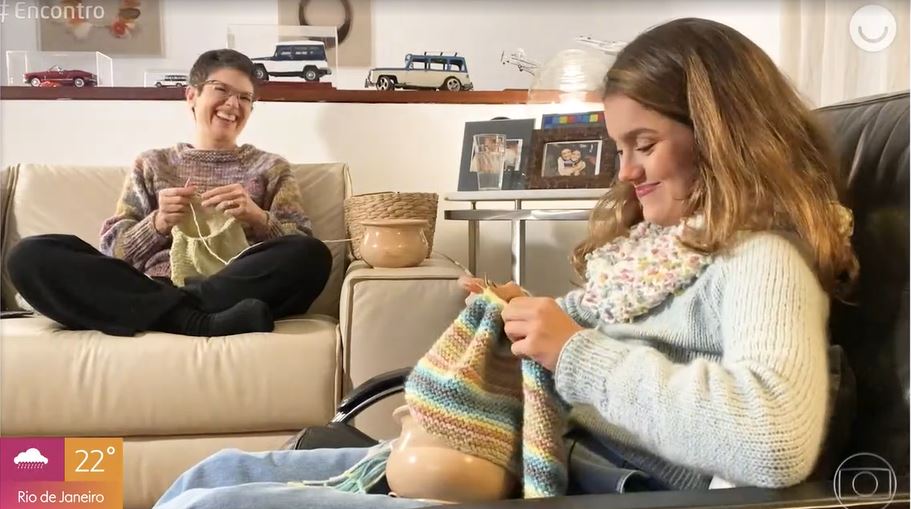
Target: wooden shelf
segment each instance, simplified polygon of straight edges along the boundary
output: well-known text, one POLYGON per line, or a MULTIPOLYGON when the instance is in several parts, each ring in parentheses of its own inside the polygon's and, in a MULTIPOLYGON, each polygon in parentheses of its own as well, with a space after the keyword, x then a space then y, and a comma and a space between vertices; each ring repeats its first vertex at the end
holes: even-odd
MULTIPOLYGON (((433 103, 456 104, 525 104, 527 100, 527 90, 480 91, 466 91, 458 92, 417 90, 413 91, 339 90, 328 87, 311 87, 292 84, 271 84, 259 88, 260 101, 289 102, 333 102, 356 103, 433 103)), ((86 87, 82 88, 66 87, 40 88, 24 86, 2 86, 0 90, 0 99, 5 100, 183 100, 184 93, 182 88, 124 87, 86 87)))

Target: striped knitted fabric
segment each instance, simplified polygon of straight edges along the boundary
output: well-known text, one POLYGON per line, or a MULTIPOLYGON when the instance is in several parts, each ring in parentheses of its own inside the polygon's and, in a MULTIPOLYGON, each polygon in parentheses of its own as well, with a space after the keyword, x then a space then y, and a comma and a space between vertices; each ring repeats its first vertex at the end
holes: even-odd
POLYGON ((489 289, 465 308, 447 330, 417 364, 406 382, 405 397, 411 413, 427 432, 446 441, 454 449, 488 460, 507 469, 523 482, 524 498, 558 496, 565 493, 567 482, 567 454, 563 439, 568 408, 556 394, 552 375, 535 361, 518 359, 511 353, 501 314, 505 302, 489 289))

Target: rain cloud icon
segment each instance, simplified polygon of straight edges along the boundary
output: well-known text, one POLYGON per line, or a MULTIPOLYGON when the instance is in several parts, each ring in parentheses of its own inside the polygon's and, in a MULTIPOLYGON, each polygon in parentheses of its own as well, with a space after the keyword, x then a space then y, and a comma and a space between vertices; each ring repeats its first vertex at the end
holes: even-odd
POLYGON ((43 469, 48 463, 48 459, 42 455, 40 451, 36 448, 29 448, 28 450, 21 452, 15 457, 14 462, 19 469, 43 469))

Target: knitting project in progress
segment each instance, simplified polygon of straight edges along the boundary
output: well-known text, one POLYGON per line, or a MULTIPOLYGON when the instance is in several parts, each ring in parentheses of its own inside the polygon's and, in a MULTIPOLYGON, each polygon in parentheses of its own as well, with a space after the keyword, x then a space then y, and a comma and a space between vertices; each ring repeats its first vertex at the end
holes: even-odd
POLYGON ((241 253, 249 247, 243 228, 237 220, 215 209, 208 209, 202 206, 199 196, 192 196, 190 203, 190 210, 172 230, 172 244, 170 249, 171 277, 173 283, 179 287, 184 286, 186 278, 208 277, 218 272, 241 253))
MULTIPOLYGON (((556 394, 551 373, 533 361, 515 357, 511 352, 501 313, 506 302, 488 288, 468 305, 417 364, 406 382, 405 396, 412 415, 427 433, 444 440, 455 450, 488 460, 505 468, 522 481, 524 498, 557 496, 565 493, 567 482, 567 454, 563 438, 568 408, 556 394)), ((365 458, 345 472, 328 480, 289 483, 303 487, 323 486, 351 492, 365 493, 382 478, 391 447, 389 443, 383 443, 371 450, 365 458)))
POLYGON ((555 392, 552 374, 533 360, 517 358, 512 354, 501 314, 505 303, 490 287, 468 306, 417 364, 406 382, 405 397, 413 416, 427 432, 445 440, 454 449, 492 462, 505 468, 522 480, 524 498, 530 498, 564 495, 567 483, 566 454, 563 437, 568 409, 555 392))

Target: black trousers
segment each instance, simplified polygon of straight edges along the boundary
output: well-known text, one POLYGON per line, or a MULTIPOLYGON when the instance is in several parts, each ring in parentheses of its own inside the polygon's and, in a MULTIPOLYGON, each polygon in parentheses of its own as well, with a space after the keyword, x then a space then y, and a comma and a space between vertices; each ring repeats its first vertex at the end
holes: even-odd
POLYGON ((307 310, 326 285, 332 262, 331 253, 324 243, 309 236, 291 235, 269 240, 250 248, 218 273, 206 279, 193 281, 179 289, 166 278, 150 278, 123 260, 104 255, 79 238, 71 235, 48 234, 23 238, 9 253, 7 266, 11 280, 19 292, 37 311, 71 329, 97 330, 114 335, 132 335, 139 331, 151 330, 162 315, 179 305, 190 305, 202 311, 212 313, 228 309, 243 299, 254 298, 267 303, 276 319, 307 310))

